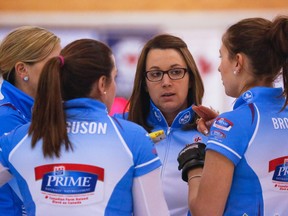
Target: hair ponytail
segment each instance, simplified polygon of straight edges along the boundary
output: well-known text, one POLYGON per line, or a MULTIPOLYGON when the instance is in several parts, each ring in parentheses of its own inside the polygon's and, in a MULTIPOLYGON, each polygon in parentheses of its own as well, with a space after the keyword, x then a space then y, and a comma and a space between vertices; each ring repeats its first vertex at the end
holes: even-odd
POLYGON ((71 144, 68 138, 66 127, 66 119, 63 108, 61 89, 61 82, 60 80, 62 65, 63 62, 58 57, 54 57, 48 61, 44 67, 39 80, 37 92, 33 109, 32 117, 32 121, 31 125, 29 129, 29 135, 32 135, 32 148, 35 147, 38 140, 43 139, 43 152, 44 156, 54 157, 52 156, 60 157, 61 144, 64 140, 66 150, 73 149, 71 144))
POLYGON ((277 55, 275 58, 280 62, 283 80, 283 85, 284 91, 283 93, 286 98, 285 103, 283 107, 283 109, 287 106, 288 102, 288 97, 287 99, 288 93, 288 16, 287 16, 281 15, 283 16, 278 16, 273 20, 272 25, 269 36, 274 48, 277 55))

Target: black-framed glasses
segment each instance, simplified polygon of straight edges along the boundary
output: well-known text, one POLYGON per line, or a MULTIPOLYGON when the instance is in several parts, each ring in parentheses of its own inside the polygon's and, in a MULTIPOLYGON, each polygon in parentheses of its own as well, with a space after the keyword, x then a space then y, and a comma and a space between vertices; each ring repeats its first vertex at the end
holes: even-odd
POLYGON ((166 74, 167 74, 170 79, 173 80, 178 80, 183 78, 188 70, 186 69, 188 68, 173 68, 166 71, 160 70, 156 70, 146 71, 146 73, 145 75, 148 80, 152 82, 157 82, 162 80, 165 73, 166 74))

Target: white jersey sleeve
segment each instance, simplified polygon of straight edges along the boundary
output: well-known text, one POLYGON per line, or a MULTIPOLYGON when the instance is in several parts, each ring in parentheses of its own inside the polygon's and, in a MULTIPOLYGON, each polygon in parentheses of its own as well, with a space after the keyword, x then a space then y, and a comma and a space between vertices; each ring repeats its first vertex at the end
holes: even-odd
POLYGON ((133 198, 134 216, 143 216, 147 215, 152 216, 169 216, 169 211, 162 190, 162 184, 160 178, 160 168, 159 168, 147 174, 134 179, 133 184, 133 198))

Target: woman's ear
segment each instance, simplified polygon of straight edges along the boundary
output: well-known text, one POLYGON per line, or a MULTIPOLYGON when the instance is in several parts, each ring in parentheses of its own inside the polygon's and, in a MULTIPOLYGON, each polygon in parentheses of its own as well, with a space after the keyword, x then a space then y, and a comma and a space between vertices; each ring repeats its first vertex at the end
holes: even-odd
POLYGON ((28 71, 25 63, 21 62, 17 62, 15 65, 15 73, 17 77, 18 75, 21 79, 25 79, 23 78, 28 77, 28 71))
POLYGON ((107 77, 103 75, 103 76, 100 77, 98 83, 98 88, 101 95, 106 94, 107 84, 107 77))
POLYGON ((89 97, 99 99, 102 101, 103 94, 104 95, 106 95, 107 91, 106 93, 107 86, 106 82, 107 78, 106 76, 101 76, 93 85, 91 91, 89 95, 89 97))
POLYGON ((244 61, 243 54, 241 53, 237 53, 235 57, 236 63, 235 68, 239 73, 243 67, 244 61))

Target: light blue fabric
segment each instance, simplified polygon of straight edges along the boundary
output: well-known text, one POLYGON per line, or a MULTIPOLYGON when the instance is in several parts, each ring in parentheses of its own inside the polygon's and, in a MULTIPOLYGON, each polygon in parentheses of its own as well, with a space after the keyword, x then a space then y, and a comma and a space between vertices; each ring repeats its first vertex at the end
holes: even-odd
MULTIPOLYGON (((31 118, 31 110, 34 102, 32 98, 8 82, 3 79, 0 83, 0 136, 4 134, 9 132, 17 127, 17 126, 25 124, 29 122, 31 118)), ((8 184, 7 184, 0 188, 0 216, 18 216, 22 215, 23 206, 22 202, 16 194, 8 184)), ((14 188, 17 192, 18 188, 14 181, 9 182, 14 188)))
POLYGON ((285 102, 285 98, 281 96, 282 92, 282 88, 277 88, 255 87, 243 93, 237 100, 232 111, 221 114, 215 121, 211 129, 206 151, 212 150, 216 151, 231 160, 235 166, 234 174, 231 188, 225 210, 224 215, 284 215, 288 215, 288 207, 287 203, 288 193, 287 189, 288 181, 287 167, 288 157, 288 107, 282 113, 280 111, 285 102))
MULTIPOLYGON (((153 126, 153 131, 164 130, 165 134, 165 139, 158 142, 155 145, 157 152, 162 163, 161 178, 165 197, 171 216, 186 216, 188 211, 188 188, 187 183, 182 180, 181 173, 178 169, 178 165, 177 158, 180 151, 188 144, 195 142, 201 142, 206 143, 207 139, 203 134, 199 133, 196 129, 192 129, 188 130, 184 128, 187 124, 191 123, 195 114, 193 110, 192 111, 192 106, 178 113, 170 127, 168 125, 162 113, 155 105, 151 100, 150 103, 150 112, 147 120, 148 124, 153 126)), ((118 117, 122 117, 123 115, 117 114, 118 117)), ((126 119, 128 115, 127 113, 124 116, 126 119)))
POLYGON ((70 141, 73 145, 73 151, 67 151, 63 148, 60 158, 43 158, 42 149, 42 141, 38 142, 35 148, 31 149, 31 137, 27 135, 30 123, 20 127, 0 140, 1 154, 1 161, 4 166, 8 167, 10 171, 16 178, 21 190, 27 215, 48 215, 69 215, 116 215, 131 216, 133 209, 132 187, 134 178, 144 175, 160 167, 161 163, 157 155, 152 141, 145 130, 137 124, 121 119, 113 118, 109 116, 105 105, 99 101, 86 98, 69 100, 64 104, 67 120, 67 129, 70 141), (23 161, 23 155, 29 155, 29 160, 23 161))

